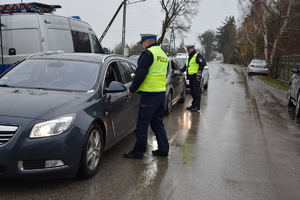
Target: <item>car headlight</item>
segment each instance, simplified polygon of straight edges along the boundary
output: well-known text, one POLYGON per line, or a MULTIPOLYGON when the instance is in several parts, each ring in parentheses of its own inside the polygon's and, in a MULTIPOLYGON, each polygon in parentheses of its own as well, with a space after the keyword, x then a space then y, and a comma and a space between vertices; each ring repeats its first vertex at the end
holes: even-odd
POLYGON ((73 123, 76 117, 76 114, 68 114, 55 119, 40 123, 36 124, 33 128, 29 136, 29 138, 33 138, 46 137, 57 135, 62 133, 69 129, 73 123))

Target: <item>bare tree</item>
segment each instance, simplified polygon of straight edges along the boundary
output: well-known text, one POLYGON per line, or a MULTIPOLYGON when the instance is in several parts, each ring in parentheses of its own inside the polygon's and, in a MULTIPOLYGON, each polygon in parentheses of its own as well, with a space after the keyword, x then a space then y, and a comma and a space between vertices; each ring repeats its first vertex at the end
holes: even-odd
POLYGON ((244 12, 247 13, 243 23, 244 28, 245 36, 252 45, 253 43, 254 53, 254 57, 256 54, 256 49, 257 41, 255 41, 256 37, 253 36, 262 34, 264 41, 264 55, 265 59, 270 63, 270 68, 272 68, 275 54, 278 49, 278 44, 279 42, 290 27, 288 22, 292 19, 291 14, 291 10, 296 1, 297 0, 250 0, 246 3, 240 0, 239 3, 244 6, 244 12), (281 23, 277 23, 277 28, 275 28, 274 21, 281 21, 281 23))
POLYGON ((164 18, 162 26, 162 33, 159 39, 158 38, 158 43, 161 44, 167 32, 169 27, 173 27, 177 34, 181 36, 185 33, 189 32, 191 25, 191 20, 197 15, 199 2, 202 0, 160 0, 161 7, 164 14, 164 18))
MULTIPOLYGON (((274 58, 278 43, 281 38, 283 34, 288 28, 288 24, 290 20, 291 8, 294 3, 295 0, 289 0, 287 6, 283 15, 280 14, 279 18, 275 19, 278 20, 283 20, 283 22, 279 29, 275 34, 274 32, 275 38, 272 44, 271 45, 270 61, 270 65, 272 68, 274 58)), ((281 11, 278 12, 281 13, 281 11)))
POLYGON ((259 40, 259 36, 261 35, 260 23, 261 19, 260 20, 260 15, 258 15, 255 9, 256 8, 252 6, 251 7, 249 2, 243 0, 239 0, 239 5, 241 12, 244 16, 241 16, 245 19, 244 20, 240 29, 240 32, 243 38, 252 46, 252 50, 253 54, 252 57, 256 58, 259 54, 258 45, 259 40))

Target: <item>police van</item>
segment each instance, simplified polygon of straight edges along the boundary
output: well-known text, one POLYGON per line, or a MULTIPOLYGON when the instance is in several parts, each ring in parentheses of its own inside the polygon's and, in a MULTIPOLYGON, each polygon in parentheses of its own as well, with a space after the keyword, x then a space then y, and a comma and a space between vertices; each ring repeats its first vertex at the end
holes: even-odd
POLYGON ((101 45, 92 28, 88 23, 81 21, 79 17, 66 17, 53 14, 56 9, 62 7, 59 5, 51 5, 33 2, 29 3, 21 3, 0 5, 0 53, 0 74, 17 62, 36 52, 47 51, 54 51, 61 50, 65 52, 78 52, 99 53, 103 53, 101 45))

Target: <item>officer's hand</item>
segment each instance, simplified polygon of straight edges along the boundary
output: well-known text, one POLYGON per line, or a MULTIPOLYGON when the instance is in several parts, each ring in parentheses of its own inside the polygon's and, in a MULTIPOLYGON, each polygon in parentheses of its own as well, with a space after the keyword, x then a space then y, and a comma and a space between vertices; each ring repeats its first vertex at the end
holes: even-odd
POLYGON ((129 95, 133 95, 132 94, 129 90, 130 89, 127 90, 129 95))
POLYGON ((196 78, 198 80, 202 79, 201 78, 201 74, 199 73, 197 73, 196 78))

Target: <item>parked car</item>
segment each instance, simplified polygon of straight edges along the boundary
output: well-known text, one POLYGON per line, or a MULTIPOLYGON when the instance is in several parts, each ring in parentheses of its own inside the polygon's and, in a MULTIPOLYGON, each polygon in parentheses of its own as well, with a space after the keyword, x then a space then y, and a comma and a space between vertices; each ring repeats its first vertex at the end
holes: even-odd
POLYGON ((122 56, 85 53, 44 52, 36 54, 9 69, 0 76, 0 166, 0 177, 38 178, 43 177, 64 177, 77 176, 85 178, 89 178, 96 174, 103 153, 127 135, 134 130, 137 118, 140 96, 136 94, 129 96, 127 90, 132 80, 131 75, 135 70, 135 64, 122 56), (109 70, 111 82, 105 87, 105 76, 109 70))
MULTIPOLYGON (((206 65, 203 70, 202 74, 201 85, 201 91, 203 91, 203 90, 208 88, 209 72, 209 67, 206 65)), ((182 68, 185 66, 185 65, 187 57, 188 59, 188 54, 179 54, 174 58, 179 64, 181 69, 182 68)), ((189 81, 186 76, 186 87, 189 88, 190 86, 189 81)), ((186 75, 186 72, 183 73, 186 75)))
MULTIPOLYGON (((186 82, 185 75, 181 72, 179 71, 180 67, 179 63, 173 58, 170 57, 169 60, 168 66, 167 81, 166 79, 167 84, 166 89, 165 106, 164 111, 165 109, 165 115, 169 115, 171 113, 172 107, 172 106, 178 102, 183 103, 185 102, 186 94, 186 82)), ((134 55, 128 58, 137 64, 138 56, 134 55)))
POLYGON ((293 74, 290 81, 289 88, 287 94, 287 104, 290 108, 292 106, 296 106, 295 113, 295 115, 298 119, 300 116, 300 69, 296 67, 293 67, 291 70, 291 71, 293 74))
POLYGON ((261 74, 268 75, 268 66, 265 60, 257 59, 252 59, 247 68, 247 74, 250 75, 257 74, 261 74))

